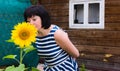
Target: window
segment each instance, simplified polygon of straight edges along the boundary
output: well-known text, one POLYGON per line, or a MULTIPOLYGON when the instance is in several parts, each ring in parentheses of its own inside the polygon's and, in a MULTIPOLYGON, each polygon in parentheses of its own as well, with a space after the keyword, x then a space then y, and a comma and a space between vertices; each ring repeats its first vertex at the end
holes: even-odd
POLYGON ((69 3, 69 26, 70 28, 85 29, 104 29, 104 6, 105 6, 104 4, 104 0, 70 0, 69 3))

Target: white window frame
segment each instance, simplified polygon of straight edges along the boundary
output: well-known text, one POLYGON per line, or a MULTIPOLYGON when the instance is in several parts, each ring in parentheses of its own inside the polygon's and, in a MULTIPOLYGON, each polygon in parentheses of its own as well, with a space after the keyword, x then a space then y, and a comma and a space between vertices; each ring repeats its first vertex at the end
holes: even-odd
POLYGON ((69 28, 80 29, 104 29, 104 15, 105 9, 104 11, 105 5, 105 0, 69 0, 69 28), (89 14, 88 9, 88 5, 91 3, 99 3, 100 6, 99 7, 100 11, 99 9, 100 13, 99 11, 99 23, 95 24, 89 24, 88 21, 88 12, 89 14), (83 13, 84 11, 83 15, 84 13, 83 17, 84 15, 83 24, 80 24, 74 23, 74 5, 77 4, 83 4, 84 6, 84 10, 83 13))

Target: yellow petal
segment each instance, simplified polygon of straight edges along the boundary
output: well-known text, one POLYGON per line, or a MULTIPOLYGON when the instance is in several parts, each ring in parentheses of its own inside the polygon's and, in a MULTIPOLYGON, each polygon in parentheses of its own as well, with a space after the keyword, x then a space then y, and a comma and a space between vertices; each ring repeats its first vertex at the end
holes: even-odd
POLYGON ((23 47, 31 45, 32 42, 35 42, 36 37, 37 33, 37 30, 34 25, 29 24, 31 23, 21 22, 23 23, 17 23, 19 24, 15 25, 13 30, 12 31, 11 36, 12 34, 11 39, 13 39, 15 44, 18 45, 19 45, 20 48, 24 48, 23 47))

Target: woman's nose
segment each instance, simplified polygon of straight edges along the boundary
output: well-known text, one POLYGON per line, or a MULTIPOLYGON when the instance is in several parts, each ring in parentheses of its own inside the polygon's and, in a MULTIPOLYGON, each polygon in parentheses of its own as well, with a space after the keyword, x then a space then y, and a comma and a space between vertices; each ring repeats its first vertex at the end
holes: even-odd
POLYGON ((32 19, 31 21, 29 21, 30 24, 34 24, 33 23, 32 19))

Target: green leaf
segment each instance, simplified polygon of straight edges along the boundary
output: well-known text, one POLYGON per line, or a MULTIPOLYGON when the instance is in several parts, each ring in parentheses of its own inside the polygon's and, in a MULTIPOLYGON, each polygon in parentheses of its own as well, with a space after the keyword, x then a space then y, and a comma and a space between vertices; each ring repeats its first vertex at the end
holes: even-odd
POLYGON ((5 41, 7 42, 14 42, 14 40, 10 39, 8 40, 5 41))
POLYGON ((32 70, 30 71, 41 71, 37 69, 38 68, 32 67, 32 70))
POLYGON ((81 71, 87 71, 84 64, 82 64, 80 70, 81 71))
POLYGON ((8 56, 4 56, 3 59, 16 59, 14 58, 18 55, 6 55, 8 56))
POLYGON ((15 71, 15 66, 13 64, 12 66, 8 66, 5 70, 6 71, 15 71))
POLYGON ((13 66, 15 65, 9 66, 4 70, 7 71, 25 71, 25 65, 23 64, 21 64, 17 67, 13 66))
POLYGON ((31 45, 27 47, 26 46, 24 50, 26 54, 36 49, 31 45))
POLYGON ((0 71, 4 71, 4 69, 0 69, 0 71))
POLYGON ((19 66, 15 68, 15 71, 25 71, 25 65, 24 64, 20 64, 19 66))

